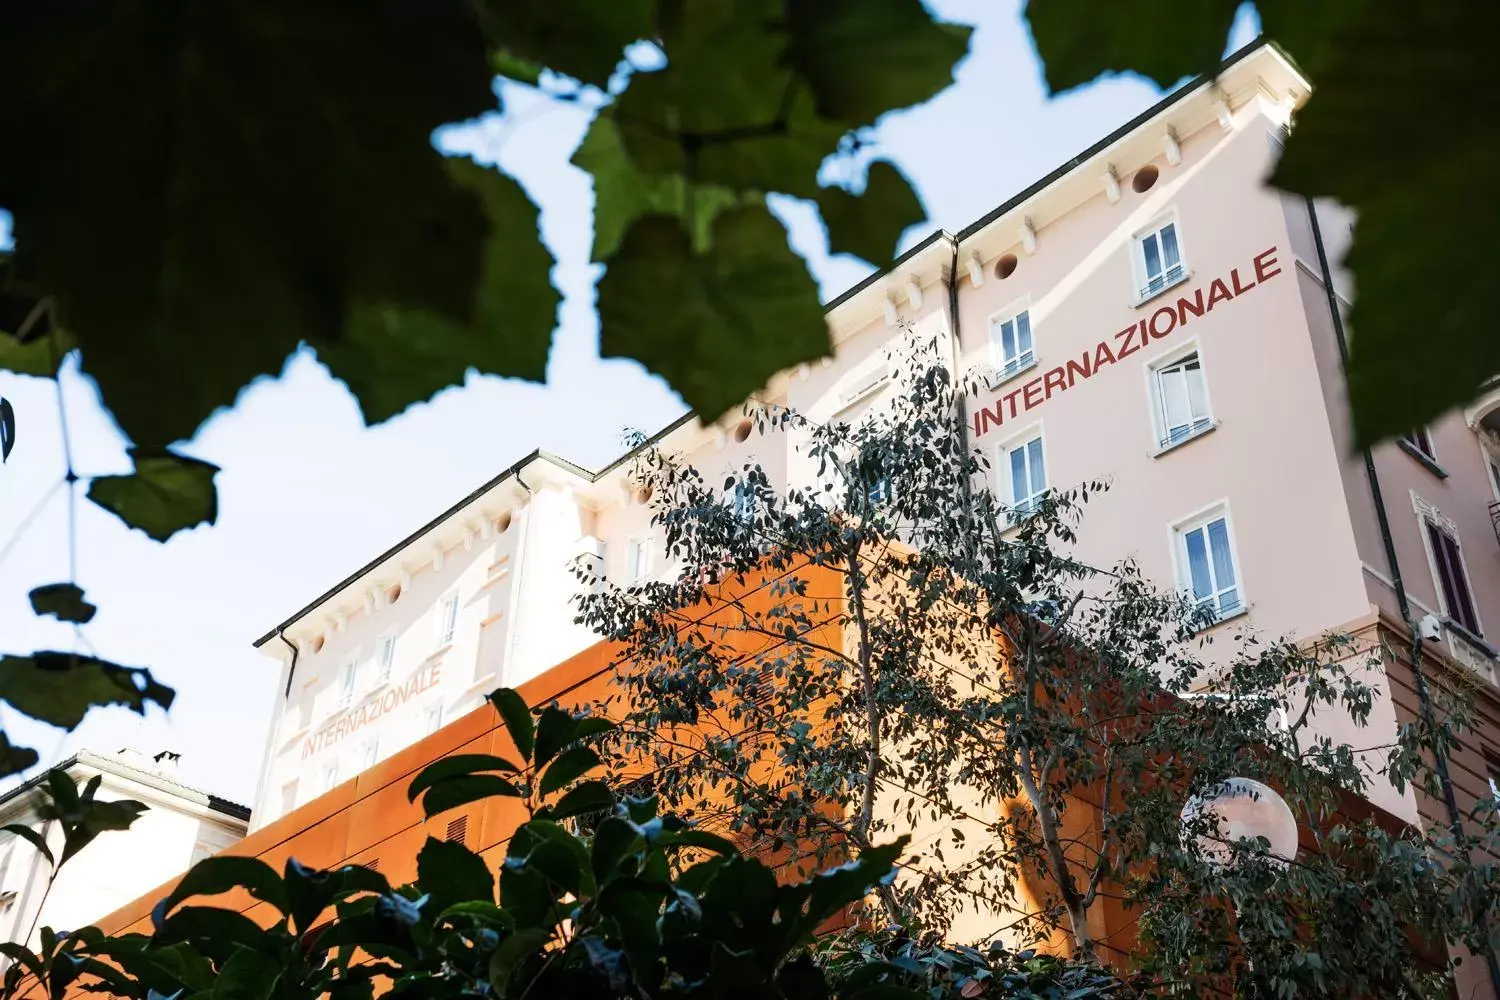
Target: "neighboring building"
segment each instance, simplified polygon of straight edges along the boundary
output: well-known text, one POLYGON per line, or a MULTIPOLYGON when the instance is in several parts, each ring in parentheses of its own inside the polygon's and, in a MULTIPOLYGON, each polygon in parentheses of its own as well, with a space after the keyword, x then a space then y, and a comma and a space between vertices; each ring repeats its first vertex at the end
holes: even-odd
MULTIPOLYGON (((1366 457, 1352 450, 1342 365, 1350 277, 1337 265, 1351 235, 1348 215, 1262 186, 1310 86, 1275 48, 1261 43, 1236 54, 1213 80, 1186 86, 959 233, 938 232, 828 306, 834 358, 775 377, 755 402, 788 405, 815 419, 850 418, 887 393, 886 349, 900 335, 939 336, 962 371, 988 366, 992 391, 972 404, 966 443, 990 454, 996 492, 1021 509, 1043 490, 1108 477, 1114 487, 1089 505, 1077 554, 1103 564, 1132 555, 1152 579, 1191 591, 1227 620, 1269 636, 1307 637, 1338 629, 1409 652, 1414 624, 1428 633, 1423 668, 1430 682, 1473 690, 1481 728, 1451 761, 1455 807, 1466 813, 1500 774, 1500 702, 1489 630, 1500 630, 1500 391, 1366 457)), ((253 817, 256 828, 278 819, 479 705, 492 687, 522 685, 595 641, 573 621, 574 558, 592 558, 609 578, 624 581, 670 572, 623 460, 598 473, 534 452, 300 610, 256 642, 281 664, 280 690, 253 817)), ((785 435, 756 436, 738 414, 712 425, 687 417, 654 439, 712 477, 758 461, 775 485, 811 484, 815 472, 785 435)), ((1408 658, 1397 655, 1372 713, 1366 746, 1382 743, 1422 709, 1408 658)), ((1404 819, 1448 822, 1448 805, 1377 785, 1370 799, 1404 819)), ((1345 722, 1330 717, 1326 728, 1352 737, 1345 722)))
MULTIPOLYGON (((149 807, 127 831, 105 831, 65 864, 49 889, 53 868, 30 842, 13 834, 0 833, 0 940, 18 942, 27 937, 34 947, 41 926, 63 931, 85 927, 189 868, 192 864, 238 842, 245 835, 250 809, 178 782, 175 777, 179 754, 164 751, 151 756, 128 748, 112 755, 81 751, 58 766, 80 785, 97 776, 102 780, 95 797, 100 801, 137 800, 149 807)), ((61 856, 62 834, 55 821, 44 821, 36 814, 45 773, 0 795, 0 826, 19 824, 41 831, 55 856, 61 856)))

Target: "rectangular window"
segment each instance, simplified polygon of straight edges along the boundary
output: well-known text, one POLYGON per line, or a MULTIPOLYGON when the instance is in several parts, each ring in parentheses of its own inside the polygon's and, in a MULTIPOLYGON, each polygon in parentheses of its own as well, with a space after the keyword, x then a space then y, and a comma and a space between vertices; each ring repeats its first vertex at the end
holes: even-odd
POLYGON ((442 727, 443 719, 443 705, 439 702, 428 706, 424 716, 425 734, 432 734, 442 727))
POLYGON ((888 475, 879 478, 869 485, 866 491, 866 501, 871 508, 879 507, 889 503, 893 497, 891 480, 888 475))
POLYGON ((1209 428, 1212 424, 1205 383, 1200 357, 1197 351, 1163 364, 1151 371, 1157 429, 1158 445, 1162 449, 1185 440, 1209 428))
POLYGON ((361 747, 361 765, 362 769, 367 769, 374 766, 378 759, 378 737, 372 736, 363 743, 361 747))
POLYGON ((458 596, 453 593, 444 598, 439 607, 437 643, 438 648, 446 647, 452 643, 455 635, 458 611, 458 596))
POLYGON ((638 584, 644 582, 650 573, 650 559, 651 555, 650 542, 649 538, 632 538, 627 542, 626 561, 627 583, 632 584, 638 584))
POLYGON ((1140 290, 1140 298, 1148 297, 1183 279, 1185 275, 1175 223, 1169 222, 1160 227, 1136 238, 1143 285, 1140 290))
POLYGON ((1446 614, 1455 623, 1476 637, 1482 636, 1458 542, 1435 524, 1429 521, 1426 528, 1446 614))
POLYGON ((1035 364, 1035 358, 1029 311, 1022 311, 1008 319, 991 321, 991 340, 993 361, 1000 379, 1007 378, 1035 364))
POLYGON ((356 688, 358 668, 358 660, 351 660, 345 663, 341 673, 339 707, 347 707, 352 703, 356 688))
POLYGON ((297 805, 298 781, 294 779, 281 787, 281 805, 280 814, 284 816, 293 811, 297 805))
POLYGON ((749 482, 742 480, 736 482, 733 487, 732 504, 733 513, 736 519, 748 525, 754 523, 757 503, 757 499, 755 489, 749 482))
POLYGON ((338 762, 336 760, 328 762, 324 765, 322 777, 322 787, 325 792, 335 787, 338 782, 338 762))
POLYGON ((377 654, 377 683, 383 683, 389 680, 392 673, 396 640, 394 636, 385 636, 380 639, 377 654))
POLYGON ((1217 619, 1226 617, 1242 609, 1243 601, 1226 514, 1217 513, 1199 521, 1177 529, 1179 571, 1182 582, 1186 584, 1195 602, 1217 619))
POLYGON ((1047 491, 1047 479, 1045 466, 1043 438, 1038 435, 1022 443, 1002 447, 1001 465, 1009 479, 1009 493, 1013 522, 1023 518, 1036 510, 1047 491))
POLYGON ((1435 461, 1435 453, 1429 429, 1425 426, 1421 426, 1401 436, 1400 440, 1425 458, 1435 461))

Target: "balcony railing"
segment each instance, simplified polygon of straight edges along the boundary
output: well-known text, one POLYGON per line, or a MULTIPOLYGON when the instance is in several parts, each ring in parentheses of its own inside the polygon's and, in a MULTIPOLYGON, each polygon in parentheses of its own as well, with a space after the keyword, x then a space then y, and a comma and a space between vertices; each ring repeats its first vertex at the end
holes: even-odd
POLYGON ((1489 513, 1492 526, 1497 538, 1497 542, 1500 542, 1500 501, 1496 501, 1489 504, 1489 513))

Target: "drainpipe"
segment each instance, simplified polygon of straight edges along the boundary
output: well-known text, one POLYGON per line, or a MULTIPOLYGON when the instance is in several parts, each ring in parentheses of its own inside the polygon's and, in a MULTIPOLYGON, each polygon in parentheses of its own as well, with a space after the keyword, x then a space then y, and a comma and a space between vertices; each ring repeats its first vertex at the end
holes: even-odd
POLYGON ((277 631, 277 638, 291 650, 291 655, 284 697, 289 698, 299 653, 299 648, 284 637, 284 628, 277 631))
MULTIPOLYGON (((1412 670, 1424 723, 1430 732, 1436 729, 1435 715, 1422 663, 1422 638, 1411 609, 1393 540, 1387 511, 1376 467, 1370 450, 1367 446, 1361 452, 1399 611, 1411 637, 1412 670)), ((1305 198, 1322 279, 1335 334, 1341 366, 1347 385, 1349 350, 1321 229, 1313 199, 1305 198)), ((1434 746, 1433 755, 1451 831, 1457 838, 1462 838, 1462 815, 1457 804, 1445 752, 1441 746, 1434 746)), ((1500 998, 1500 962, 1493 948, 1486 948, 1486 959, 1490 982, 1495 996, 1500 998)), ((1476 909, 1475 916, 1488 939, 1489 933, 1487 914, 1481 909, 1476 909)))

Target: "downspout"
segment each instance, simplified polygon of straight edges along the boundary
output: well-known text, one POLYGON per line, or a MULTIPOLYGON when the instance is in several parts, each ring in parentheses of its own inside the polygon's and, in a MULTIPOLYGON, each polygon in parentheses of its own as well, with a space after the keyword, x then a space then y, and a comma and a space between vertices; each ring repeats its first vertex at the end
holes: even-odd
POLYGON ((277 632, 277 638, 291 650, 291 655, 284 697, 289 698, 299 653, 299 647, 285 638, 284 633, 284 628, 279 628, 277 632))
MULTIPOLYGON (((1370 448, 1364 447, 1362 457, 1393 586, 1397 599, 1399 612, 1411 636, 1412 671, 1424 723, 1430 733, 1436 730, 1435 716, 1422 662, 1422 640, 1419 628, 1414 620, 1394 544, 1388 515, 1376 467, 1370 448)), ((1315 205, 1311 197, 1305 197, 1309 220, 1346 385, 1348 381, 1349 349, 1315 205)), ((1456 838, 1462 839, 1462 815, 1457 804, 1445 753, 1441 745, 1434 745, 1433 755, 1450 827, 1456 838)), ((1485 949, 1490 982, 1495 995, 1500 998, 1500 962, 1493 947, 1485 949)), ((1488 917, 1482 909, 1477 909, 1475 915, 1485 936, 1489 937, 1488 917)))

